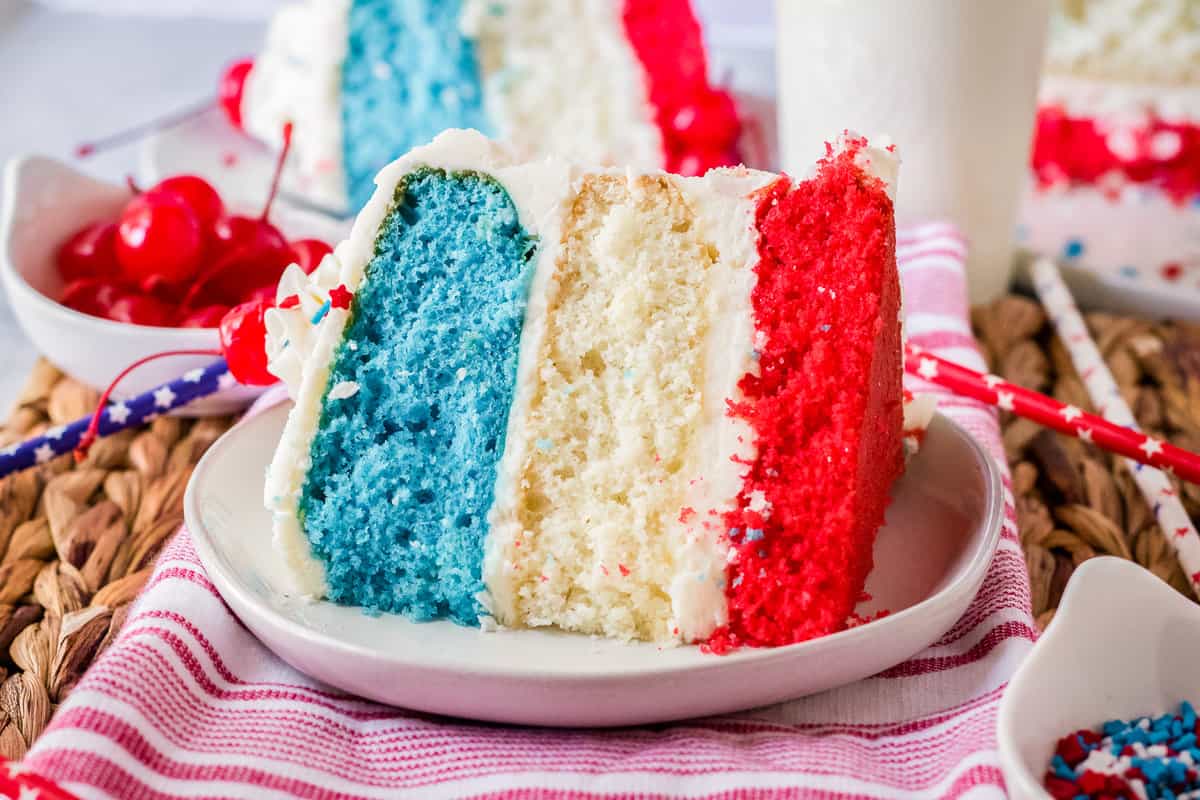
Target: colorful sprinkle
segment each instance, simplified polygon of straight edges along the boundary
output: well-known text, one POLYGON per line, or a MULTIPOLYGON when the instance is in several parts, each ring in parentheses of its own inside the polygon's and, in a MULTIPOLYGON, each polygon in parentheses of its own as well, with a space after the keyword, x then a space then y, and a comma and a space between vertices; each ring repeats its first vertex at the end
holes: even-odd
POLYGON ((330 291, 329 296, 329 302, 333 308, 344 309, 349 309, 353 294, 343 285, 339 285, 330 291))
POLYGON ((1200 751, 1197 747, 1197 715, 1191 703, 1183 702, 1177 715, 1164 714, 1155 718, 1144 717, 1128 721, 1112 720, 1103 723, 1098 731, 1078 730, 1059 740, 1042 784, 1055 800, 1074 800, 1105 797, 1150 798, 1157 800, 1200 796, 1200 772, 1196 768, 1200 751))
POLYGON ((313 316, 311 320, 311 324, 315 325, 320 323, 328 313, 331 307, 331 302, 327 299, 313 316))
POLYGON ((1182 266, 1177 262, 1168 262, 1161 267, 1161 273, 1164 279, 1171 281, 1177 280, 1181 277, 1183 270, 1182 266))

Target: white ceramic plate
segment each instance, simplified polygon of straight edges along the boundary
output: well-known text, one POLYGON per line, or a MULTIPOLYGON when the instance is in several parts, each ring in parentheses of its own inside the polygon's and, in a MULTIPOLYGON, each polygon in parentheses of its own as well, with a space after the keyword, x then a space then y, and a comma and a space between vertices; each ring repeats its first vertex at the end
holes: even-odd
POLYGON ((1200 701, 1200 608, 1139 565, 1120 558, 1104 557, 1088 560, 1072 575, 1053 621, 1010 682, 1001 703, 998 722, 1000 757, 1008 789, 1015 800, 1031 800, 1051 797, 1040 785, 1059 738, 1080 728, 1093 728, 1110 719, 1126 719, 1177 711, 1181 700, 1200 701))
POLYGON ((298 669, 322 681, 361 696, 422 711, 508 723, 571 726, 631 725, 728 712, 773 703, 855 681, 897 664, 935 641, 961 616, 981 584, 997 544, 1002 520, 1001 484, 994 462, 960 429, 939 415, 930 427, 924 448, 899 484, 875 549, 876 568, 866 584, 873 601, 860 605, 857 613, 892 612, 880 620, 816 640, 776 649, 746 649, 724 657, 707 654, 693 646, 662 649, 650 644, 627 644, 544 630, 485 632, 447 622, 414 623, 397 616, 366 617, 358 608, 283 600, 271 587, 279 585, 282 565, 271 547, 269 514, 261 507, 263 473, 281 432, 288 408, 281 405, 243 423, 224 436, 199 463, 187 490, 184 513, 201 558, 228 605, 267 646, 298 669))

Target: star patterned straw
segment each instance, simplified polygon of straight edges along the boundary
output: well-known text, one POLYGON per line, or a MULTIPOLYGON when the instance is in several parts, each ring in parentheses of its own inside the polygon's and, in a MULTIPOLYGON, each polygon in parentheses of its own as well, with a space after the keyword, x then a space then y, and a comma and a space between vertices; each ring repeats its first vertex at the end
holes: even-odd
POLYGON ((1029 419, 1042 425, 1136 461, 1139 465, 1156 466, 1169 470, 1182 479, 1200 485, 1200 456, 1156 438, 1150 437, 1133 428, 1123 426, 1048 396, 1008 382, 996 375, 986 375, 941 358, 913 345, 907 345, 905 364, 908 372, 953 391, 1029 419))
POLYGON ((1196 484, 1197 478, 1183 470, 1197 456, 1140 433, 1135 419, 1093 340, 1057 266, 1049 259, 1043 257, 1035 260, 1031 267, 1034 287, 1092 400, 1102 417, 1144 439, 1140 447, 1145 459, 1133 458, 1125 463, 1149 505, 1166 539, 1174 548, 1181 565, 1195 588, 1200 592, 1200 538, 1167 475, 1155 467, 1172 470, 1179 477, 1196 484), (1191 457, 1187 462, 1172 457, 1176 451, 1191 457))
MULTIPOLYGON (((99 422, 99 436, 106 436, 128 428, 141 427, 162 414, 183 406, 194 400, 235 386, 236 382, 222 358, 207 366, 191 370, 179 378, 135 397, 110 403, 104 409, 99 422)), ((58 456, 70 453, 76 448, 91 423, 93 414, 70 423, 54 427, 37 437, 0 449, 0 477, 29 467, 47 462, 58 456)))

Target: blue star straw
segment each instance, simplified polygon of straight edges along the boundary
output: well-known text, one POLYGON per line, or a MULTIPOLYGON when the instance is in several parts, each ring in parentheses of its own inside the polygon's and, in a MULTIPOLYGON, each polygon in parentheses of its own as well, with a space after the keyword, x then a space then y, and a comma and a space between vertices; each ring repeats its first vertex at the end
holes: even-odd
POLYGON ((38 437, 0 449, 0 477, 40 464, 80 448, 86 449, 97 436, 107 436, 126 429, 145 425, 158 416, 198 399, 235 386, 236 382, 222 357, 206 367, 191 370, 179 378, 134 397, 105 404, 94 414, 48 430, 38 437))

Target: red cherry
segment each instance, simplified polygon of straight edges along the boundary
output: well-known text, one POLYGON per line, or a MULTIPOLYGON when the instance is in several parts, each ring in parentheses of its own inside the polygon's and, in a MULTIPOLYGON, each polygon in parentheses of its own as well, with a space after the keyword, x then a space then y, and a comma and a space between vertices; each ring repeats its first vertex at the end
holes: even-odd
POLYGON ((277 286, 274 284, 260 287, 252 292, 247 299, 248 302, 264 302, 270 306, 274 306, 277 294, 277 286))
POLYGON ((230 310, 228 306, 222 305, 209 305, 192 312, 183 317, 177 325, 182 328, 214 328, 218 327, 222 319, 230 310))
POLYGON ((734 144, 740 134, 741 126, 735 103, 729 93, 718 90, 712 90, 701 95, 692 103, 677 110, 671 121, 671 127, 685 143, 720 150, 727 150, 734 144))
POLYGON ((266 220, 238 215, 227 215, 218 219, 212 229, 213 245, 216 252, 223 254, 241 246, 247 246, 257 249, 288 249, 287 241, 279 229, 266 220))
POLYGON ((222 320, 219 326, 222 349, 231 373, 241 383, 248 385, 268 385, 276 382, 277 378, 267 371, 267 358, 265 346, 266 334, 264 316, 271 303, 260 301, 241 303, 229 311, 222 320))
POLYGON ((107 318, 121 323, 158 327, 169 327, 174 316, 172 307, 148 295, 127 294, 117 298, 108 311, 107 318))
POLYGON ((98 317, 107 317, 110 308, 123 292, 118 286, 108 280, 91 278, 86 278, 73 281, 67 285, 59 299, 61 304, 76 311, 98 317))
POLYGON ((332 248, 327 243, 314 239, 302 239, 291 243, 291 249, 296 262, 306 274, 312 273, 319 265, 325 256, 332 252, 332 248))
POLYGON ((117 225, 113 223, 97 222, 84 227, 67 239, 59 248, 56 254, 56 261, 59 272, 63 279, 68 282, 84 278, 115 278, 119 273, 119 266, 116 259, 115 242, 117 225))
POLYGON ((148 193, 135 198, 128 204, 119 221, 116 242, 117 257, 125 277, 131 282, 140 286, 155 278, 167 283, 181 283, 193 276, 203 254, 203 240, 200 225, 195 212, 186 205, 178 195, 167 193, 148 193))
POLYGON ((243 59, 230 64, 223 73, 220 79, 218 87, 218 101, 227 118, 232 125, 239 130, 243 130, 241 107, 247 78, 253 67, 253 59, 243 59))
POLYGON ((153 193, 158 192, 174 193, 179 196, 183 201, 195 214, 203 230, 209 230, 224 213, 224 205, 219 194, 213 186, 201 177, 194 175, 180 175, 165 179, 149 190, 153 193))
POLYGON ((265 286, 275 287, 287 266, 292 262, 291 250, 278 248, 260 249, 243 246, 225 257, 209 283, 207 292, 221 302, 238 303, 251 296, 254 291, 265 286))

